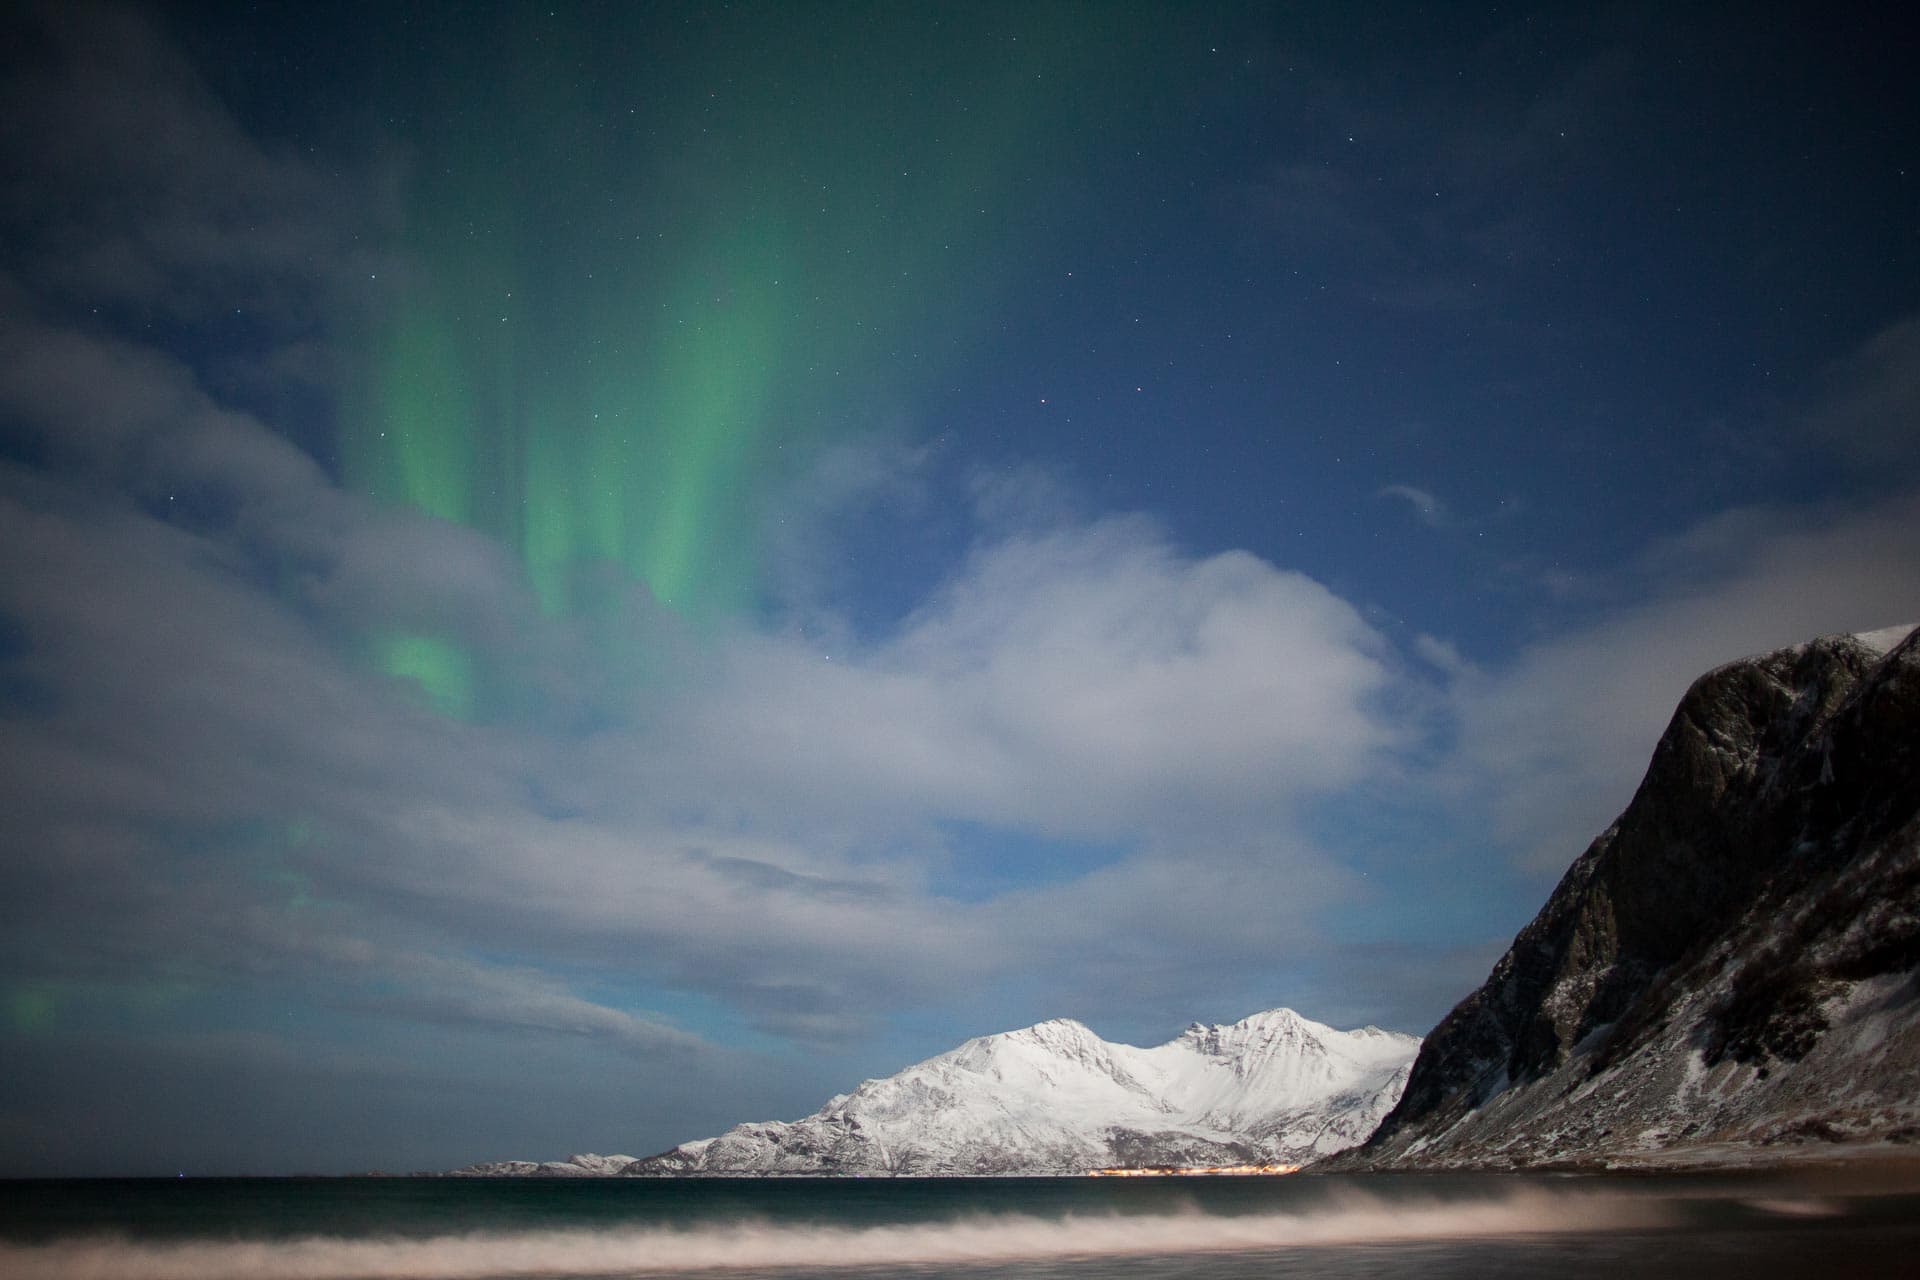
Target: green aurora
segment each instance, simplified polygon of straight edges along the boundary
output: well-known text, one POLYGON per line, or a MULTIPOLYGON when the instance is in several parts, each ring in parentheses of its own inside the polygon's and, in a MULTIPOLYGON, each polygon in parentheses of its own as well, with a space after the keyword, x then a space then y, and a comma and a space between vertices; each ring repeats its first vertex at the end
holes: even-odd
MULTIPOLYGON (((399 281, 380 281, 342 429, 345 478, 360 490, 484 532, 516 550, 542 610, 559 617, 591 606, 593 574, 612 565, 693 626, 755 607, 766 498, 819 447, 912 420, 915 394, 990 330, 995 305, 1042 249, 1030 228, 1076 188, 1059 177, 1112 152, 1144 98, 1128 80, 1152 36, 1085 9, 1024 10, 999 29, 972 21, 961 31, 887 5, 822 23, 772 9, 682 25, 663 12, 610 11, 600 39, 531 15, 400 40, 384 83, 410 87, 392 112, 408 143, 399 281)), ((375 660, 451 714, 476 712, 484 682, 452 637, 397 632, 373 640, 375 660)))

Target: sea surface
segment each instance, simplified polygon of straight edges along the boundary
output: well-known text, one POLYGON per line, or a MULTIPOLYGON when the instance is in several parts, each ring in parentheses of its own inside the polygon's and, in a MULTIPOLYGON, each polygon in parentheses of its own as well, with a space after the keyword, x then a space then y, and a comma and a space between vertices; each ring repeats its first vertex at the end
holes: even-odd
POLYGON ((925 1280, 1213 1277, 1474 1277, 1672 1277, 1678 1279, 1920 1275, 1920 1187, 1805 1174, 1742 1177, 1330 1176, 1099 1179, 459 1180, 417 1178, 97 1180, 0 1182, 0 1275, 12 1280, 347 1280, 480 1280, 484 1277, 916 1277, 925 1280))

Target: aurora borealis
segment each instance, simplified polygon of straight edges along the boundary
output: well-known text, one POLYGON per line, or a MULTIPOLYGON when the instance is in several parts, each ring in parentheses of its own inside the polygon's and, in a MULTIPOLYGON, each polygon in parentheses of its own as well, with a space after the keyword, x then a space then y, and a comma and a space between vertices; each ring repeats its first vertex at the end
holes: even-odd
POLYGON ((1063 1015, 1138 1044, 1284 1003, 1326 1022, 1422 1030, 1473 985, 1558 872, 1622 805, 1679 691, 1711 664, 1815 634, 1920 620, 1920 263, 1914 89, 1880 5, 1754 22, 1744 9, 1378 6, 392 3, 348 8, 128 2, 16 6, 0 33, 0 799, 0 1175, 443 1168, 498 1156, 656 1150, 746 1119, 804 1114, 832 1091, 979 1034, 1063 1015))
MULTIPOLYGON (((377 79, 407 124, 399 279, 366 288, 352 380, 358 400, 342 422, 343 476, 363 491, 481 531, 516 549, 544 612, 562 616, 583 606, 581 572, 614 565, 674 612, 695 621, 752 609, 762 590, 757 561, 768 492, 823 443, 897 430, 921 385, 953 374, 998 300, 1016 287, 1037 249, 1063 232, 1040 217, 1087 218, 1084 202, 1034 181, 1052 163, 1097 170, 1145 114, 1110 77, 1143 61, 1123 23, 1059 11, 1002 31, 876 5, 842 29, 794 13, 691 17, 613 7, 563 23, 530 11, 474 28, 449 9, 430 31, 399 40, 377 79), (654 63, 655 45, 673 45, 672 61, 654 63)), ((377 649, 389 670, 418 680, 443 708, 469 707, 472 675, 456 642, 445 636, 398 636, 377 649)))

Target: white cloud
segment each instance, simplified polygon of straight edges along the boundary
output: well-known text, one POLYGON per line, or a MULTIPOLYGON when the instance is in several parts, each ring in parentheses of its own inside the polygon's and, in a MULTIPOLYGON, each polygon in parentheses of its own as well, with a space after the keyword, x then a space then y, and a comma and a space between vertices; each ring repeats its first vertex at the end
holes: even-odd
POLYGON ((984 546, 890 637, 837 655, 786 638, 737 637, 717 684, 703 688, 669 737, 689 767, 744 789, 769 810, 843 809, 913 819, 961 819, 1076 835, 1127 834, 1209 813, 1209 829, 1236 816, 1270 817, 1307 792, 1340 786, 1396 741, 1395 731, 1371 703, 1390 681, 1384 645, 1353 609, 1318 584, 1241 552, 1200 559, 1179 554, 1152 523, 1138 518, 1115 518, 1003 538, 984 546))
POLYGON ((1819 636, 1920 621, 1920 494, 1907 494, 1864 512, 1753 509, 1724 514, 1649 552, 1644 569, 1650 583, 1640 602, 1528 647, 1510 667, 1464 675, 1455 687, 1462 734, 1457 780, 1470 779, 1491 804, 1498 837, 1536 871, 1562 868, 1625 807, 1678 700, 1695 677, 1724 662, 1819 636))
POLYGON ((1391 484, 1377 490, 1377 496, 1395 499, 1407 503, 1419 520, 1431 528, 1443 528, 1449 523, 1450 515, 1444 503, 1429 491, 1407 484, 1391 484))
POLYGON ((1281 833, 1293 803, 1355 777, 1397 739, 1373 699, 1393 680, 1382 643, 1351 608, 1311 581, 1243 554, 1184 556, 1147 520, 1118 518, 996 537, 887 637, 832 657, 787 633, 736 633, 714 658, 676 656, 652 616, 634 618, 629 644, 654 649, 653 684, 639 703, 589 681, 572 691, 606 727, 584 741, 546 716, 479 726, 439 718, 365 663, 354 639, 370 627, 420 624, 462 635, 482 657, 535 681, 601 648, 538 616, 509 562, 473 532, 360 503, 247 416, 219 410, 175 364, 31 324, 13 335, 57 355, 6 388, 13 413, 55 441, 79 402, 67 392, 105 364, 121 400, 96 407, 115 429, 50 475, 7 474, 0 528, 20 556, 0 584, 0 607, 27 628, 11 676, 44 692, 41 712, 5 724, 10 806, 26 851, 12 869, 18 946, 41 948, 32 968, 97 965, 103 948, 215 973, 232 953, 266 974, 326 975, 391 1015, 595 1036, 644 1054, 675 1044, 676 1032, 575 990, 558 967, 711 996, 753 1026, 809 1038, 851 1034, 879 1015, 1024 972, 1094 992, 1123 969, 1133 981, 1204 985, 1207 957, 1266 958, 1305 945, 1310 910, 1342 892, 1341 878, 1308 843, 1281 833), (1135 852, 1052 890, 959 904, 927 889, 946 818, 1047 834, 1107 834, 1135 852), (141 510, 171 484, 221 487, 242 517, 171 521, 141 510), (288 883, 339 911, 288 917, 288 883), (294 818, 318 833, 294 847, 283 836, 294 818), (137 484, 141 503, 110 496, 137 484))

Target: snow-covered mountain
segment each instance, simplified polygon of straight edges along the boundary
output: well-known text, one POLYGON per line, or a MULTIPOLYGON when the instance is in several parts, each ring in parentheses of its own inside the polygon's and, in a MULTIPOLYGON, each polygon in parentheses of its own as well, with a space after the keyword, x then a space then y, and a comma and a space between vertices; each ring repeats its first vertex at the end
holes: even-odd
POLYGON ((1069 1173, 1114 1166, 1210 1166, 1255 1163, 1297 1163, 1361 1142, 1398 1097, 1419 1042, 1415 1037, 1370 1028, 1342 1033, 1281 1008, 1226 1026, 1193 1026, 1175 1040, 1151 1049, 1108 1043, 1078 1022, 1063 1019, 973 1040, 885 1079, 870 1080, 800 1121, 747 1124, 642 1161, 633 1174, 746 1172, 949 1174, 1069 1173))
MULTIPOLYGON (((1224 1027, 1195 1025, 1169 1043, 1146 1049, 1103 1041, 1079 1022, 1063 1019, 972 1040, 884 1079, 869 1080, 798 1121, 750 1123, 628 1164, 616 1171, 633 1177, 720 1174, 1068 1174, 1110 1167, 1297 1164, 1361 1142, 1398 1099, 1420 1040, 1371 1027, 1342 1032, 1279 1008, 1224 1027)), ((547 1167, 504 1161, 462 1173, 545 1173, 547 1167)), ((580 1156, 560 1173, 587 1172, 580 1156)))
POLYGON ((574 1154, 563 1161, 506 1160, 482 1163, 456 1170, 447 1175, 457 1177, 546 1177, 569 1178, 606 1177, 620 1175, 637 1160, 629 1155, 574 1154))
POLYGON ((1920 1139, 1920 631, 1905 627, 1865 635, 1835 636, 1732 663, 1700 677, 1681 702, 1628 809, 1580 857, 1486 981, 1428 1035, 1401 1101, 1365 1146, 1329 1161, 1329 1168, 1647 1165, 1776 1158, 1784 1148, 1920 1139))

